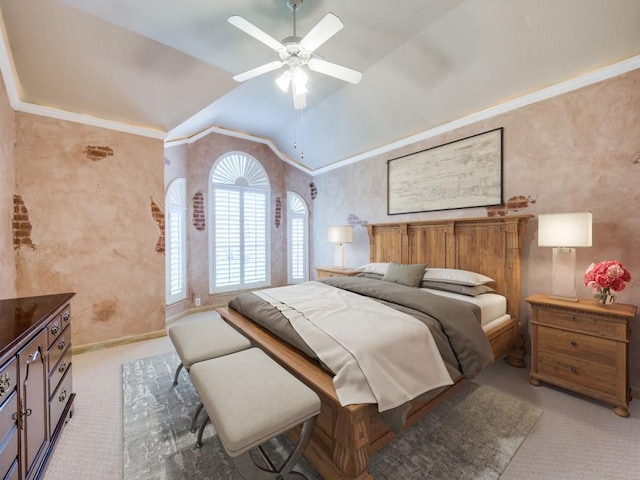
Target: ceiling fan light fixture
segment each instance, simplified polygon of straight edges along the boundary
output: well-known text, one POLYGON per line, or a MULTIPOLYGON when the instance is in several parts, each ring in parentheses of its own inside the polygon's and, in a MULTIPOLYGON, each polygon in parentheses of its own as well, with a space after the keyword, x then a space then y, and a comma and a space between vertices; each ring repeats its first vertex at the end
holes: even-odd
POLYGON ((289 84, 291 83, 292 75, 291 69, 288 69, 281 75, 276 79, 276 83, 281 90, 286 93, 287 92, 289 88, 289 84))
POLYGON ((305 72, 299 67, 294 67, 292 75, 291 82, 294 95, 296 96, 307 93, 308 90, 307 85, 307 76, 305 72))

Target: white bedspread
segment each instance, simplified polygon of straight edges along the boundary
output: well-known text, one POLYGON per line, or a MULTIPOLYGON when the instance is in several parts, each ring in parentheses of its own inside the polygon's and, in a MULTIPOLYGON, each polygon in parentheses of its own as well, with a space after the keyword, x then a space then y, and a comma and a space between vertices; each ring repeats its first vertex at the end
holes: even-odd
POLYGON ((410 316, 362 296, 317 282, 306 282, 298 285, 274 288, 253 292, 280 310, 303 339, 335 374, 333 381, 341 405, 364 403, 377 403, 380 412, 397 407, 430 390, 453 383, 429 330, 422 322, 410 316))

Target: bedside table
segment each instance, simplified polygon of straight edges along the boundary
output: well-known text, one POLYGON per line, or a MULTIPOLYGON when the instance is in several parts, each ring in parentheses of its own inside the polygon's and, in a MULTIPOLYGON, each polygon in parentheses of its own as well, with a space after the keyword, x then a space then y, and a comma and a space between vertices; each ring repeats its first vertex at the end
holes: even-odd
POLYGON ((530 383, 537 386, 545 382, 577 392, 615 406, 614 412, 621 417, 629 417, 628 405, 631 398, 628 376, 628 346, 630 334, 629 322, 636 314, 637 306, 625 304, 600 305, 595 300, 581 299, 577 302, 558 300, 543 294, 537 294, 525 299, 531 305, 531 362, 530 383))
POLYGON ((354 276, 361 272, 356 269, 336 267, 316 267, 316 270, 318 279, 333 277, 343 277, 354 276))

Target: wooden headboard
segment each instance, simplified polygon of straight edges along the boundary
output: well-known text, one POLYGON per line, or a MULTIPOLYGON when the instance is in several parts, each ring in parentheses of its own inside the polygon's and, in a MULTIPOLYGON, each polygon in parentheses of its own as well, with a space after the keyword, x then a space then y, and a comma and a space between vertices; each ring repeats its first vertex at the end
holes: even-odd
POLYGON ((493 278, 495 291, 507 297, 507 311, 516 321, 519 316, 520 294, 520 262, 521 244, 528 220, 534 215, 516 215, 500 217, 468 218, 393 223, 367 224, 370 244, 370 262, 424 263, 433 268, 455 268, 477 272, 493 278))

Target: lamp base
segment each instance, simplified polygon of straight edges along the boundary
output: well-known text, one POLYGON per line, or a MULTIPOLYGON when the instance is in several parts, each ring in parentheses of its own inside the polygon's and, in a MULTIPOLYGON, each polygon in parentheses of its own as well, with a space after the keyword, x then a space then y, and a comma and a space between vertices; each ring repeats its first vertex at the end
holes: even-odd
POLYGON ((552 280, 551 297, 571 301, 577 301, 575 285, 576 248, 554 247, 552 257, 552 280))

